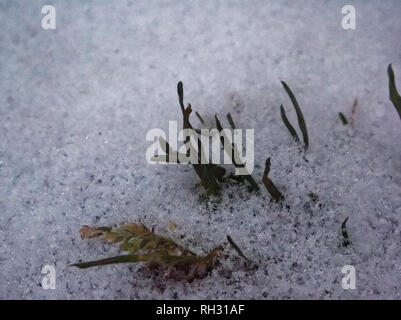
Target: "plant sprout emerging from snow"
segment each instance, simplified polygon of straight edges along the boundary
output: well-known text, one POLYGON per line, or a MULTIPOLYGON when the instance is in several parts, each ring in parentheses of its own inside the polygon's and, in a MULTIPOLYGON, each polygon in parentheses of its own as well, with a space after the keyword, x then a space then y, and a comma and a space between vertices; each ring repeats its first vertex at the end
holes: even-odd
MULTIPOLYGON (((199 160, 198 163, 200 164, 192 164, 194 169, 201 181, 201 183, 207 191, 208 194, 213 194, 215 195, 219 193, 221 189, 221 183, 226 170, 223 168, 215 164, 201 164, 201 154, 203 151, 201 141, 198 137, 197 141, 198 147, 198 151, 197 155, 199 160)), ((193 129, 189 119, 192 109, 190 103, 186 108, 184 105, 184 96, 183 85, 181 81, 177 84, 177 91, 180 105, 183 117, 183 129, 193 129)), ((184 144, 187 145, 190 143, 190 139, 188 136, 184 144)), ((187 151, 189 155, 190 150, 188 147, 187 151)))
MULTIPOLYGON (((234 159, 239 159, 239 152, 236 145, 232 142, 231 149, 231 154, 230 156, 232 160, 232 162, 236 168, 245 168, 245 167, 244 163, 238 162, 234 159)), ((218 118, 216 114, 215 116, 216 126, 219 132, 222 136, 221 137, 221 141, 224 147, 224 142, 228 140, 228 139, 223 137, 225 133, 222 127, 221 123, 218 118)), ((251 175, 250 174, 248 175, 243 175, 242 178, 249 182, 249 183, 254 190, 256 191, 260 190, 258 185, 251 175)), ((227 117, 230 124, 235 130, 235 126, 230 114, 228 114, 227 117)))
MULTIPOLYGON (((197 164, 191 163, 201 181, 201 185, 206 189, 207 194, 218 195, 222 188, 222 184, 225 180, 226 169, 214 164, 203 164, 200 160, 197 164)), ((233 165, 237 168, 245 168, 245 164, 236 159, 240 159, 238 146, 225 135, 225 131, 217 115, 215 115, 215 124, 220 138, 221 144, 225 151, 229 150, 228 153, 233 165), (225 144, 228 142, 232 144, 228 149, 225 144)), ((196 139, 198 147, 196 157, 200 157, 204 153, 202 141, 198 136, 202 134, 202 130, 194 129, 190 122, 189 117, 192 111, 191 105, 184 106, 184 92, 181 80, 177 86, 177 91, 180 105, 183 116, 183 129, 190 129, 198 133, 196 139)), ((288 94, 294 106, 298 119, 298 123, 302 133, 305 151, 309 144, 309 139, 306 124, 302 112, 294 95, 286 83, 282 82, 284 88, 288 94)), ((285 198, 269 177, 270 167, 270 157, 265 162, 265 168, 262 181, 267 190, 275 201, 281 201, 285 198)), ((229 175, 229 178, 241 183, 248 182, 252 190, 259 191, 260 189, 254 178, 249 174, 239 176, 229 175)), ((285 111, 283 106, 281 106, 281 115, 284 123, 296 141, 300 142, 298 135, 286 116, 285 111)), ((169 154, 174 151, 164 139, 160 138, 163 150, 166 154, 166 161, 169 162, 169 154)), ((235 130, 236 126, 230 113, 227 113, 227 120, 232 129, 235 130)), ((187 146, 191 143, 188 136, 184 144, 187 149, 187 154, 196 150, 187 146)), ((202 125, 206 125, 202 116, 197 111, 195 113, 202 125)))
MULTIPOLYGON (((202 142, 203 135, 205 135, 203 131, 210 131, 204 130, 194 129, 189 119, 192 109, 191 105, 184 106, 184 94, 182 81, 177 84, 177 91, 180 105, 183 117, 183 130, 192 130, 194 133, 193 137, 197 146, 197 149, 191 144, 191 140, 189 136, 185 137, 184 146, 186 149, 186 156, 192 155, 197 161, 189 161, 200 179, 201 185, 206 189, 206 193, 210 195, 218 195, 222 188, 226 172, 226 169, 214 163, 204 163, 201 159, 205 159, 208 152, 208 143, 205 147, 202 142), (206 153, 204 149, 206 147, 206 153)), ((215 118, 216 126, 215 133, 220 136, 220 140, 223 147, 230 160, 229 163, 234 164, 235 168, 242 172, 240 176, 230 175, 229 178, 239 182, 247 181, 254 191, 259 191, 259 186, 250 174, 246 165, 248 161, 244 162, 241 157, 237 145, 234 132, 234 140, 227 136, 226 130, 222 126, 216 114, 215 118), (225 145, 228 141, 231 145, 225 145)), ((169 144, 160 136, 159 140, 161 147, 166 154, 165 159, 169 163, 169 155, 177 152, 170 148, 169 144)), ((235 131, 235 125, 230 113, 227 118, 230 125, 235 131)), ((203 126, 205 122, 199 112, 194 112, 203 126)), ((158 160, 157 155, 151 159, 158 160)), ((253 158, 250 163, 253 167, 253 158)))

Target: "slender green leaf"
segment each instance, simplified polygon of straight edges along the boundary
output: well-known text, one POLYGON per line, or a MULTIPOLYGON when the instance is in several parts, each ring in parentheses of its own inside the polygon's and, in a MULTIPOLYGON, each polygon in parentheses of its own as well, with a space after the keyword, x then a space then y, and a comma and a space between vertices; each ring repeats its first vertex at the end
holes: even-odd
POLYGON ((306 123, 303 114, 295 97, 295 96, 287 84, 283 81, 281 81, 281 82, 283 86, 290 98, 292 102, 297 115, 298 121, 299 126, 302 133, 305 151, 309 146, 309 140, 306 123))
POLYGON ((286 115, 285 109, 284 109, 283 105, 280 106, 281 116, 282 120, 288 130, 296 142, 300 142, 299 138, 294 128, 291 124, 286 115))
POLYGON ((230 113, 227 114, 227 119, 232 129, 236 129, 236 126, 230 113))
POLYGON ((235 250, 238 254, 240 256, 246 260, 246 261, 251 262, 251 260, 246 257, 241 250, 232 239, 229 235, 227 235, 227 239, 230 244, 235 250))
MULTIPOLYGON (((233 163, 235 167, 240 168, 245 168, 245 164, 243 163, 238 163, 234 160, 236 159, 240 159, 238 149, 234 143, 232 143, 231 146, 231 154, 229 154, 233 163)), ((223 128, 220 121, 217 116, 217 113, 215 116, 216 124, 216 126, 219 131, 219 132, 223 134, 220 138, 222 144, 224 148, 224 145, 225 141, 229 141, 228 137, 225 136, 223 128)), ((256 191, 260 189, 258 185, 252 176, 250 174, 248 175, 242 175, 243 178, 248 181, 252 188, 256 191)))
MULTIPOLYGON (((221 189, 220 183, 225 172, 225 169, 214 164, 201 164, 201 161, 204 156, 204 152, 202 146, 201 141, 198 137, 197 141, 198 145, 198 164, 192 164, 194 169, 201 181, 202 186, 205 188, 208 194, 216 195, 220 193, 221 189)), ((179 98, 179 103, 182 111, 183 117, 183 129, 193 129, 189 119, 192 109, 190 103, 185 109, 184 102, 184 96, 183 83, 180 81, 177 86, 177 90, 179 98)), ((189 136, 184 143, 188 143, 190 140, 189 136)), ((190 150, 188 147, 187 154, 188 154, 190 150)))
POLYGON ((179 102, 181 109, 183 113, 185 112, 184 99, 183 84, 180 80, 177 85, 177 91, 179 98, 179 102))
POLYGON ((270 171, 270 166, 271 164, 270 159, 269 157, 266 161, 262 180, 267 190, 272 197, 275 201, 279 201, 284 200, 284 197, 271 180, 268 176, 270 171))
POLYGON ((77 267, 81 269, 84 269, 97 266, 102 266, 111 264, 128 263, 132 263, 136 262, 143 261, 138 258, 138 256, 134 255, 121 255, 123 256, 119 256, 92 261, 85 262, 72 264, 71 266, 73 266, 77 267))
POLYGON ((198 118, 203 125, 205 125, 205 121, 204 120, 201 116, 196 110, 195 113, 198 118))
POLYGON ((341 112, 339 112, 339 117, 341 120, 343 124, 343 125, 347 125, 348 123, 348 121, 345 115, 341 112))
POLYGON ((279 201, 284 200, 284 197, 274 184, 273 181, 271 181, 269 177, 270 167, 270 158, 269 158, 266 160, 265 169, 263 173, 263 178, 262 180, 267 190, 275 201, 279 201))
POLYGON ((343 222, 341 226, 341 228, 343 239, 343 246, 346 247, 351 244, 346 227, 346 224, 348 220, 348 216, 343 222))
POLYGON ((398 92, 396 87, 395 80, 394 72, 393 71, 391 63, 388 67, 389 87, 390 94, 390 98, 400 117, 401 119, 401 97, 398 92))

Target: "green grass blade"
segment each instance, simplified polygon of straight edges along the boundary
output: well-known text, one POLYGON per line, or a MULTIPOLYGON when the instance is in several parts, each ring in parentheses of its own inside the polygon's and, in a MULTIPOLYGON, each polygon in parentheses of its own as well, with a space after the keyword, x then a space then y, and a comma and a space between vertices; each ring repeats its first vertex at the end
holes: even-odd
POLYGON ((343 246, 346 247, 351 243, 349 239, 348 233, 346 228, 346 224, 348 220, 348 216, 343 222, 341 226, 341 229, 343 237, 343 246))
POLYGON ((202 124, 203 125, 205 125, 205 122, 201 115, 196 111, 195 112, 195 113, 198 118, 202 124))
POLYGON ((265 168, 263 175, 263 179, 262 180, 267 190, 272 197, 275 201, 279 201, 284 200, 284 197, 271 180, 268 176, 270 171, 270 158, 266 159, 265 168))
POLYGON ((105 265, 123 263, 133 263, 141 261, 143 261, 137 257, 139 256, 133 255, 124 255, 122 256, 118 256, 99 260, 86 262, 78 263, 71 265, 77 267, 81 269, 84 269, 97 266, 101 266, 105 265))
POLYGON ((228 113, 227 116, 226 116, 229 123, 232 129, 236 129, 236 126, 230 113, 228 113))
POLYGON ((179 103, 182 111, 184 114, 185 109, 184 102, 182 101, 184 101, 183 84, 180 80, 177 85, 177 91, 179 98, 179 103))
MULTIPOLYGON (((232 143, 231 146, 231 154, 229 154, 230 157, 234 166, 238 168, 243 168, 246 166, 242 163, 237 163, 234 158, 236 158, 234 154, 237 153, 239 156, 239 152, 236 146, 236 144, 232 143)), ((250 175, 244 175, 242 176, 251 186, 253 190, 257 191, 261 190, 260 189, 258 185, 252 176, 252 175, 248 174, 250 175)), ((216 126, 217 130, 220 132, 224 132, 221 123, 216 114, 215 116, 216 126)), ((225 141, 224 137, 221 136, 220 138, 223 148, 225 147, 224 145, 225 141)))
POLYGON ((341 120, 343 124, 343 125, 347 125, 349 123, 345 115, 341 112, 338 113, 339 117, 341 120))
POLYGON ((283 122, 290 133, 296 142, 300 142, 299 138, 294 128, 291 124, 286 115, 285 109, 284 108, 282 104, 280 107, 281 117, 283 122))
MULTIPOLYGON (((208 194, 218 195, 221 189, 220 181, 222 180, 222 176, 225 172, 225 169, 217 166, 213 164, 201 164, 202 154, 204 154, 203 148, 200 140, 198 137, 198 164, 192 164, 193 168, 200 179, 202 184, 206 190, 208 194)), ((184 103, 184 96, 183 83, 180 81, 177 85, 177 91, 179 98, 179 103, 182 111, 183 117, 183 128, 186 129, 193 129, 193 128, 190 122, 189 117, 192 111, 192 108, 190 104, 185 108, 184 103)), ((188 136, 185 141, 186 144, 190 139, 188 136)), ((189 148, 186 153, 189 154, 189 148)))
POLYGON ((395 80, 394 72, 393 71, 391 63, 388 67, 389 87, 390 94, 390 98, 400 117, 401 119, 401 97, 398 92, 396 87, 395 80))
POLYGON ((288 86, 284 81, 281 81, 281 82, 283 86, 290 98, 294 106, 294 108, 297 114, 298 122, 303 138, 305 150, 308 148, 309 144, 309 140, 306 123, 302 112, 296 99, 295 96, 291 90, 288 86))
POLYGON ((235 250, 238 254, 240 256, 246 260, 246 261, 251 262, 251 260, 245 256, 241 250, 232 239, 229 235, 227 235, 227 239, 230 244, 235 250))

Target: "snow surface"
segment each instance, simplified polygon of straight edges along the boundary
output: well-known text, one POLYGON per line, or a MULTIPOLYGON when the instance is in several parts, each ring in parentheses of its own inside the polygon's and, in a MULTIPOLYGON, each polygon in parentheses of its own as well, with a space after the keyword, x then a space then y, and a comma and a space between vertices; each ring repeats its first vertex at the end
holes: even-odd
POLYGON ((361 298, 401 298, 401 122, 388 97, 387 65, 393 63, 397 84, 401 88, 401 1, 126 1, 50 1, 57 9, 57 30, 43 30, 41 9, 48 1, 10 1, 0 0, 0 179, 0 298, 88 299, 194 299, 246 299, 309 298, 338 299, 361 298), (272 158, 271 177, 286 197, 285 207, 272 203, 264 187, 259 195, 249 193, 245 187, 232 186, 225 189, 221 199, 204 200, 192 167, 149 165, 144 155, 150 143, 145 140, 146 131, 158 127, 167 130, 169 120, 182 121, 175 86, 180 79, 184 82, 185 99, 210 122, 217 111, 222 120, 229 111, 240 128, 255 128, 255 178, 260 182, 266 157, 272 158), (82 270, 68 266, 76 261, 99 259, 117 254, 119 250, 98 240, 82 241, 77 232, 82 225, 112 225, 128 221, 140 221, 198 253, 204 253, 222 243, 228 256, 207 278, 188 284, 153 276, 144 265, 120 265, 82 270), (279 80, 285 80, 294 92, 303 110, 309 130, 310 144, 306 162, 281 121, 279 107, 283 103, 292 122, 296 124, 295 112, 279 80), (353 3, 357 14, 357 27, 354 31, 341 29, 341 7, 353 3), (356 290, 343 290, 341 268, 348 264, 355 266, 357 274, 356 290), (56 267, 56 290, 43 290, 41 268, 48 263, 56 267), (257 271, 248 267, 224 239, 228 233, 246 255, 258 265, 257 271), (340 111, 349 117, 355 97, 359 101, 353 127, 342 125, 338 117, 340 111), (348 230, 352 243, 348 248, 341 247, 340 223, 349 215, 348 230), (319 203, 313 203, 307 192, 319 194, 319 203), (168 227, 170 220, 178 226, 174 231, 168 227))

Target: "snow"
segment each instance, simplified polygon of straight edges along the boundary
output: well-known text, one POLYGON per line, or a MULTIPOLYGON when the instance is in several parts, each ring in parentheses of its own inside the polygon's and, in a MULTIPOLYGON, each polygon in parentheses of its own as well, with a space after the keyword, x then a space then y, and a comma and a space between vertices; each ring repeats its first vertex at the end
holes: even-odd
POLYGON ((281 298, 366 299, 400 299, 401 279, 400 225, 401 219, 401 122, 388 97, 387 65, 393 63, 397 84, 401 89, 401 3, 396 1, 200 1, 51 1, 57 11, 57 30, 43 30, 41 9, 47 2, 10 1, 0 0, 0 114, 1 118, 0 133, 0 299, 277 299, 281 298), (220 199, 204 200, 194 170, 188 166, 149 165, 144 157, 150 144, 145 140, 146 132, 153 128, 168 129, 168 120, 182 121, 176 90, 178 80, 183 80, 186 100, 210 123, 217 112, 223 121, 227 112, 231 112, 238 128, 255 128, 255 179, 260 183, 266 157, 272 157, 270 176, 286 198, 284 207, 272 201, 261 183, 261 195, 249 193, 245 187, 231 186, 225 189, 220 199), (81 270, 68 266, 76 261, 98 259, 118 254, 118 248, 96 241, 81 241, 77 230, 84 224, 97 226, 118 224, 127 221, 140 221, 201 255, 222 243, 228 256, 207 278, 188 284, 153 276, 144 265, 119 265, 81 270), (296 115, 279 80, 286 81, 295 94, 302 109, 309 129, 310 147, 305 160, 281 121, 279 107, 283 103, 291 122, 296 124, 296 115), (343 30, 341 8, 346 4, 355 5, 357 17, 356 30, 343 30), (56 290, 43 290, 41 268, 47 263, 56 267, 56 290), (356 270, 356 290, 343 290, 341 267, 352 264, 356 270), (259 268, 250 268, 225 241, 227 233, 259 268), (343 126, 338 117, 340 110, 349 118, 355 97, 358 103, 354 126, 343 126), (342 247, 341 224, 345 217, 352 246, 342 247), (308 198, 308 191, 319 195, 318 204, 308 198), (171 220, 178 226, 174 231, 168 227, 171 220))

